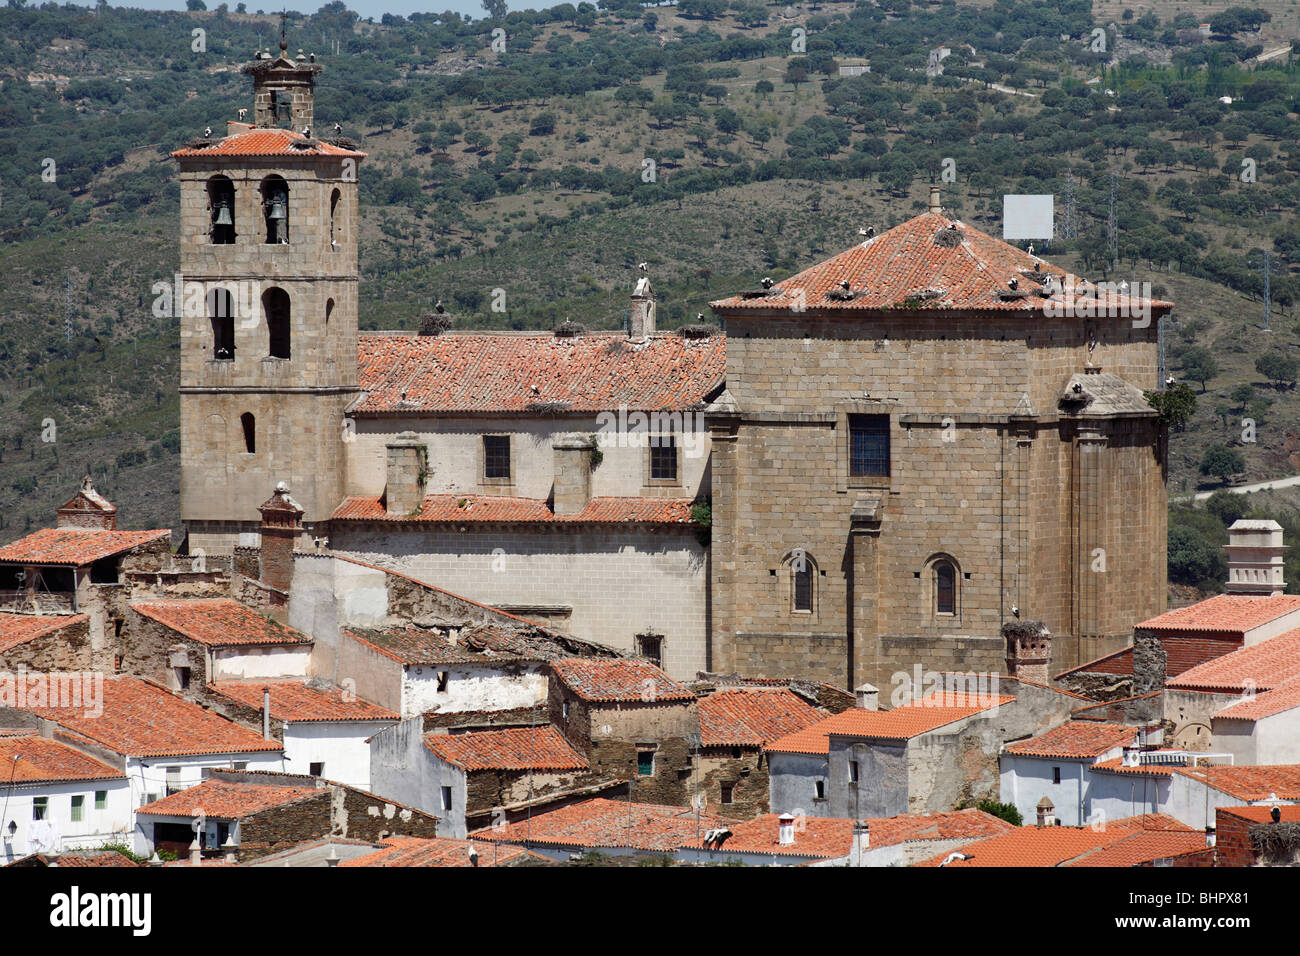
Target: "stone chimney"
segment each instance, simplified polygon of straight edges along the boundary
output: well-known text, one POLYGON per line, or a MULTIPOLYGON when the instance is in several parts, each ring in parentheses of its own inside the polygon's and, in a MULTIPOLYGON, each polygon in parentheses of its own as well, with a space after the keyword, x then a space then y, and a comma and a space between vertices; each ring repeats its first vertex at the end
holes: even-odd
POLYGON ((302 533, 302 523, 303 509, 290 497, 287 483, 279 481, 272 496, 258 508, 262 518, 260 528, 261 547, 260 566, 260 583, 285 593, 289 591, 293 570, 293 554, 295 542, 302 533))
POLYGON ((271 732, 271 695, 269 686, 264 685, 262 689, 263 694, 262 715, 262 730, 264 739, 269 740, 273 739, 271 732))
POLYGON ((574 514, 583 510, 591 498, 591 476, 593 452, 595 447, 595 436, 577 433, 557 434, 553 441, 554 481, 553 510, 556 515, 574 514))
POLYGON ((644 341, 656 332, 655 314, 656 302, 648 277, 642 277, 636 284, 631 299, 631 311, 629 325, 629 338, 636 341, 644 341))
POLYGON ((1051 653, 1051 633, 1042 622, 1016 620, 1005 623, 1002 628, 1002 634, 1006 642, 1007 651, 1005 660, 1008 674, 1015 679, 1046 685, 1050 684, 1048 671, 1051 653))
POLYGON ((868 683, 864 683, 855 689, 856 707, 861 709, 872 710, 879 710, 879 689, 873 685, 868 683))
POLYGON ((1243 520, 1237 521, 1228 529, 1230 540, 1227 546, 1229 575, 1226 589, 1228 593, 1280 596, 1285 590, 1283 559, 1285 549, 1283 528, 1273 520, 1243 520))
POLYGON ((427 476, 427 447, 421 443, 413 431, 399 433, 387 446, 385 505, 388 515, 407 515, 419 509, 422 504, 427 476))
POLYGON ((870 831, 869 824, 862 820, 855 820, 853 826, 853 850, 851 865, 856 866, 863 866, 862 860, 870 848, 870 831))
POLYGON ((200 843, 197 834, 189 847, 189 863, 193 866, 197 866, 201 864, 202 858, 202 852, 200 843))
POLYGON ((234 866, 237 862, 237 846, 233 839, 233 829, 228 836, 226 841, 222 846, 225 856, 225 861, 229 864, 234 866))
POLYGON ((942 208, 940 194, 940 187, 933 183, 929 188, 929 203, 928 212, 935 214, 942 214, 942 208))
POLYGON ((87 476, 82 479, 80 488, 77 494, 56 511, 58 528, 76 528, 102 530, 116 530, 117 508, 96 492, 91 477, 87 476))
POLYGON ((1056 820, 1054 812, 1054 804, 1049 797, 1045 796, 1038 802, 1036 809, 1037 813, 1037 827, 1041 828, 1046 827, 1051 827, 1056 825, 1056 820))
POLYGON ((785 846, 794 844, 795 840, 794 831, 795 817, 791 814, 787 812, 781 814, 778 818, 778 844, 785 846))

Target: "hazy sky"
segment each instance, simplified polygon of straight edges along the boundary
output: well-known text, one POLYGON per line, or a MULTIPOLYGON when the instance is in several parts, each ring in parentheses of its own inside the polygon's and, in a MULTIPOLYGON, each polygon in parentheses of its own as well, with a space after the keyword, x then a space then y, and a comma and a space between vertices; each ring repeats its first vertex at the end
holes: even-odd
MULTIPOLYGON (((480 0, 357 0, 345 0, 346 6, 364 18, 371 17, 377 22, 384 13, 406 15, 416 12, 441 12, 449 10, 465 15, 472 15, 477 19, 485 15, 480 0)), ((326 4, 329 0, 244 0, 250 13, 259 10, 270 12, 285 8, 305 13, 313 13, 326 4)), ((185 0, 138 0, 134 2, 109 1, 110 6, 157 10, 186 10, 185 0)), ((510 10, 548 8, 564 1, 544 2, 524 2, 517 0, 508 4, 510 10)), ((214 9, 223 0, 204 0, 209 10, 214 9)), ((234 9, 238 0, 226 0, 230 9, 234 9)))

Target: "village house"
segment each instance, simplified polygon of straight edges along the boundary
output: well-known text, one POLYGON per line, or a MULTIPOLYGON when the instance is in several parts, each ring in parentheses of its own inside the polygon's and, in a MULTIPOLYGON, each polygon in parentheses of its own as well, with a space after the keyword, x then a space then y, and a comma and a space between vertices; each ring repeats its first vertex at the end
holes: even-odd
POLYGON ((1215 817, 1214 845, 1201 853, 1180 857, 1173 865, 1180 866, 1247 867, 1256 866, 1294 866, 1300 862, 1300 845, 1295 837, 1300 824, 1300 806, 1256 806, 1217 807, 1215 817))
POLYGON ((537 856, 523 848, 471 840, 461 840, 443 837, 425 838, 401 836, 383 839, 381 847, 343 862, 339 866, 363 868, 404 867, 492 867, 517 865, 537 856))
POLYGON ((0 863, 7 864, 36 853, 56 855, 68 850, 128 840, 132 824, 131 790, 124 770, 97 759, 66 744, 30 731, 0 731, 0 807, 4 808, 0 824, 0 863))
POLYGON ((22 667, 30 671, 46 671, 66 669, 89 670, 94 666, 90 637, 90 617, 84 614, 49 615, 17 614, 0 612, 0 670, 12 672, 22 667))
POLYGON ((93 849, 56 853, 55 852, 31 854, 5 866, 17 868, 72 868, 137 867, 143 865, 123 854, 119 849, 93 849))
POLYGON ((224 772, 216 769, 207 773, 202 783, 144 805, 137 810, 136 842, 142 855, 168 851, 183 857, 195 849, 224 857, 229 862, 248 862, 294 845, 328 836, 375 841, 392 836, 436 837, 437 818, 353 787, 308 776, 280 773, 224 772))

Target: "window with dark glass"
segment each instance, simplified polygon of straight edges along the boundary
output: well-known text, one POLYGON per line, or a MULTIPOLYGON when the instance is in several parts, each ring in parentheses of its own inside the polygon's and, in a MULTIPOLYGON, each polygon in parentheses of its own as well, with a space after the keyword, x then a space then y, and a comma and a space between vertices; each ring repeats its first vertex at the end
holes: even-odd
POLYGON ((851 477, 888 477, 890 473, 890 423, 888 415, 853 414, 849 416, 850 472, 851 477))
POLYGON ((484 471, 485 477, 489 479, 510 479, 511 472, 509 436, 483 436, 485 462, 484 471))
POLYGON ((954 566, 947 562, 941 562, 935 566, 936 606, 937 612, 941 614, 954 614, 956 607, 956 574, 954 566))
POLYGON ((646 633, 637 635, 636 640, 638 654, 647 659, 657 667, 662 668, 662 635, 646 633))
POLYGON ((650 446, 650 475, 652 480, 676 481, 678 476, 678 458, 676 440, 674 436, 659 436, 650 446))
POLYGON ((813 601, 813 570, 806 558, 793 564, 794 594, 793 600, 794 610, 811 612, 813 601))
POLYGON ((291 325, 291 304, 289 295, 284 289, 272 288, 263 293, 262 300, 263 309, 268 329, 268 349, 270 357, 286 359, 291 357, 290 329, 291 325))
POLYGON ((637 753, 637 771, 639 776, 653 776, 654 772, 654 767, 655 747, 640 747, 637 753))

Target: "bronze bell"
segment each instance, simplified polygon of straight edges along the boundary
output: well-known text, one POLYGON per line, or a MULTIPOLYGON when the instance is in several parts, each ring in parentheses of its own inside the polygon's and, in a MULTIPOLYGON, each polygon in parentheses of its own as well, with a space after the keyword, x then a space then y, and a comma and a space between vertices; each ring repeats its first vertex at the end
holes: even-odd
POLYGON ((217 213, 214 224, 218 226, 229 226, 233 225, 233 219, 231 213, 229 204, 223 201, 218 204, 217 213))
POLYGON ((287 219, 286 200, 281 196, 277 195, 270 200, 268 204, 268 209, 267 218, 273 220, 283 220, 287 219))

